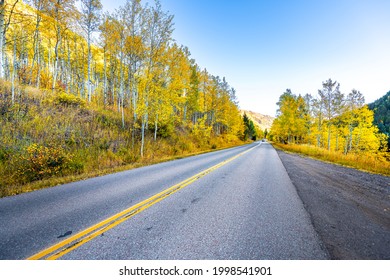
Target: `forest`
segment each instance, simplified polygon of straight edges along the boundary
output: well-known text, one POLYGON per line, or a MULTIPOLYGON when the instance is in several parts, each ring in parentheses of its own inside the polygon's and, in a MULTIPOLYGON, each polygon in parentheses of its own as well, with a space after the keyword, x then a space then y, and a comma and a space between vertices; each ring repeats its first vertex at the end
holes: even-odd
POLYGON ((254 133, 248 131, 249 122, 241 117, 235 90, 225 79, 211 74, 197 65, 187 47, 178 45, 172 36, 174 28, 173 16, 166 12, 159 1, 144 3, 140 0, 129 0, 112 13, 104 12, 100 0, 33 0, 27 1, 13 0, 7 1, 1 0, 0 5, 0 105, 0 195, 8 195, 23 191, 19 186, 49 178, 77 176, 116 167, 154 162, 177 156, 237 145, 256 138, 254 133))
POLYGON ((372 103, 368 104, 369 109, 373 111, 374 111, 374 124, 378 127, 379 131, 387 135, 388 137, 388 146, 390 151, 390 90, 387 94, 372 103))
POLYGON ((271 128, 272 139, 287 149, 305 153, 310 155, 380 173, 389 174, 390 166, 390 156, 388 144, 388 135, 380 131, 374 121, 374 113, 365 103, 365 98, 360 91, 353 89, 346 95, 341 92, 339 82, 329 79, 322 83, 322 88, 318 90, 318 96, 307 94, 303 96, 294 94, 288 89, 279 97, 277 117, 271 128))

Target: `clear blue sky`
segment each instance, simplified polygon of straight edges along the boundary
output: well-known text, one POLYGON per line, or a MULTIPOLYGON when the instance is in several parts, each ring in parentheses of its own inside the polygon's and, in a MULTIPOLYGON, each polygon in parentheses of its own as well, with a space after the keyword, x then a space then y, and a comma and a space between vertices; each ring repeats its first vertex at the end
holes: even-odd
MULTIPOLYGON (((274 116, 277 108, 276 103, 287 87, 297 94, 310 93, 314 96, 322 86, 322 82, 330 78, 339 82, 343 93, 348 94, 353 88, 362 91, 368 103, 378 99, 390 90, 390 0, 241 0, 161 0, 162 8, 174 16, 175 30, 173 36, 177 43, 187 46, 199 66, 208 70, 211 74, 226 78, 230 85, 236 89, 240 108, 274 116)), ((111 11, 123 4, 125 0, 116 1, 102 0, 104 9, 111 11)))

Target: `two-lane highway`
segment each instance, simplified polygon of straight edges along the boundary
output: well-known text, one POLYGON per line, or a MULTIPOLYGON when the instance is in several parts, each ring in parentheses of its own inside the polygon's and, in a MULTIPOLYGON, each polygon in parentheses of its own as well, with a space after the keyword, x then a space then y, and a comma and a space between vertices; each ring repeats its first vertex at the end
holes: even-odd
POLYGON ((253 144, 155 165, 7 198, 0 199, 0 259, 22 259, 34 256, 45 258, 56 252, 53 258, 70 259, 323 259, 328 257, 312 226, 309 218, 275 150, 266 142, 253 144))

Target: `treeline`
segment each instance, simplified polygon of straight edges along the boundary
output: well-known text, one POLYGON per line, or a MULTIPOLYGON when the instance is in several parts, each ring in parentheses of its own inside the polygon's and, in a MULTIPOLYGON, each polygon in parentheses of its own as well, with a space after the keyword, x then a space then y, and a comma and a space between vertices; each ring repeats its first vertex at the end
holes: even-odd
POLYGON ((374 124, 379 127, 379 131, 385 134, 389 137, 388 140, 388 146, 390 150, 390 90, 387 94, 372 103, 368 104, 368 106, 370 110, 374 111, 374 124))
POLYGON ((205 69, 201 69, 191 57, 188 48, 176 44, 172 38, 173 26, 173 16, 165 12, 157 0, 152 5, 144 4, 139 0, 129 0, 114 12, 103 14, 100 0, 80 0, 79 11, 74 0, 30 0, 27 4, 18 0, 0 1, 0 197, 114 171, 157 162, 174 157, 241 144, 247 139, 244 122, 240 114, 235 91, 224 78, 212 75, 205 69))
POLYGON ((288 89, 281 95, 277 104, 279 107, 276 118, 271 129, 271 133, 274 140, 281 143, 306 144, 311 145, 331 151, 341 152, 346 155, 350 153, 361 154, 374 154, 380 157, 384 157, 388 156, 387 149, 387 135, 379 132, 378 127, 373 124, 374 118, 374 114, 365 103, 363 94, 359 91, 354 89, 346 95, 340 92, 340 84, 330 79, 322 83, 322 89, 318 90, 318 97, 307 94, 303 96, 294 94, 288 89))
POLYGON ((12 89, 9 98, 14 105, 20 99, 16 84, 28 85, 47 90, 47 94, 67 93, 79 97, 89 103, 116 111, 121 115, 123 128, 129 131, 133 148, 139 142, 139 153, 143 157, 148 131, 156 141, 161 129, 172 134, 179 125, 207 131, 216 136, 224 134, 241 137, 243 133, 243 122, 239 114, 235 91, 224 78, 212 75, 198 66, 187 48, 176 44, 172 38, 173 26, 173 16, 164 11, 158 0, 152 5, 143 4, 140 0, 129 0, 113 13, 102 13, 102 6, 100 0, 81 0, 79 11, 74 0, 28 0, 29 5, 15 1, 1 1, 0 30, 1 38, 0 78, 10 81, 12 89))

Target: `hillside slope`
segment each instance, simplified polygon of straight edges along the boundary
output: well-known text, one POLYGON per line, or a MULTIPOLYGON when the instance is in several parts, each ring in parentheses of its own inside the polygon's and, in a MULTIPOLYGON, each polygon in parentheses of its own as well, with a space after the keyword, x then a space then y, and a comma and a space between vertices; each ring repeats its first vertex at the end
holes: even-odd
POLYGON ((372 103, 368 104, 369 109, 374 111, 374 124, 379 127, 380 132, 381 132, 389 136, 388 142, 389 150, 390 148, 390 90, 389 92, 379 99, 372 103))
POLYGON ((71 94, 61 93, 48 94, 36 88, 23 86, 17 87, 18 95, 17 103, 11 104, 11 84, 0 79, 0 197, 10 195, 91 176, 95 176, 122 168, 126 169, 209 150, 233 146, 244 143, 237 137, 227 134, 214 135, 211 130, 205 131, 195 125, 178 123, 175 127, 161 127, 157 130, 155 139, 153 132, 154 126, 150 124, 145 139, 145 152, 144 157, 140 157, 140 130, 135 131, 133 142, 128 112, 124 112, 125 116, 123 123, 121 114, 94 104, 88 104, 81 98, 71 94), (23 187, 30 183, 42 181, 40 185, 23 187), (59 181, 47 182, 56 178, 64 178, 59 181))
POLYGON ((269 131, 275 118, 268 115, 263 115, 263 114, 247 110, 241 110, 241 115, 244 115, 245 114, 256 124, 264 131, 266 129, 269 131))

